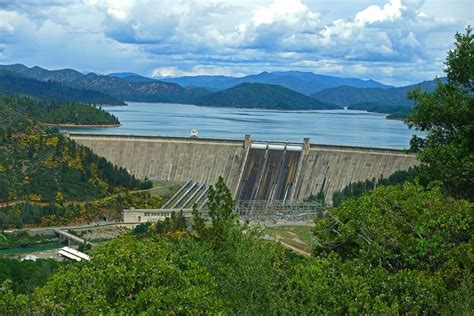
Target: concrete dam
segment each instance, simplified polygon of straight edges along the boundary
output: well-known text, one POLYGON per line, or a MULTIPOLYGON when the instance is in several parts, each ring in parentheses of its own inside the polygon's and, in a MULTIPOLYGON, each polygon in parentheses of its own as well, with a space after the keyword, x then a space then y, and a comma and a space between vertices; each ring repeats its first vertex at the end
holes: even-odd
POLYGON ((125 168, 132 174, 141 179, 147 178, 151 180, 165 180, 185 183, 191 180, 209 185, 215 183, 219 176, 223 177, 236 200, 301 201, 322 191, 326 198, 326 203, 331 204, 333 193, 341 190, 351 183, 387 177, 399 170, 405 170, 418 164, 416 157, 401 150, 310 144, 310 139, 304 139, 303 143, 253 142, 250 135, 246 135, 244 140, 231 140, 146 136, 83 134, 69 134, 68 136, 79 144, 90 148, 98 155, 117 165, 125 168))

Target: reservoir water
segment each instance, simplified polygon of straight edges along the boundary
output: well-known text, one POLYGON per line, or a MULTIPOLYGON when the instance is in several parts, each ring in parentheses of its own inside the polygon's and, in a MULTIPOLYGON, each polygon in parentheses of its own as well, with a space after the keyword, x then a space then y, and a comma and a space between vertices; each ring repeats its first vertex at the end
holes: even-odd
POLYGON ((396 120, 386 120, 384 114, 345 110, 317 111, 287 111, 200 107, 192 105, 153 103, 140 103, 130 102, 128 106, 119 107, 113 106, 107 106, 103 108, 118 117, 122 126, 114 128, 95 128, 89 127, 61 128, 65 132, 108 134, 148 135, 189 137, 191 129, 198 129, 199 137, 214 138, 243 139, 245 134, 251 134, 254 140, 264 140, 298 142, 302 142, 304 137, 309 137, 312 143, 390 148, 404 149, 409 147, 409 141, 413 134, 423 135, 413 130, 409 130, 403 122, 396 120))

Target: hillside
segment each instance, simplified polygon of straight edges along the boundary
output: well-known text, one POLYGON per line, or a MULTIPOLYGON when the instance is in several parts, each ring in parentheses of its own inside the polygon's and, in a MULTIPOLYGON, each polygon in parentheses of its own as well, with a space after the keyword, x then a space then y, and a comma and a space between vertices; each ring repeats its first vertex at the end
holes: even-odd
POLYGON ((64 213, 65 209, 57 206, 69 200, 78 201, 88 201, 126 190, 147 188, 151 186, 151 182, 138 180, 129 174, 125 169, 116 167, 104 159, 97 156, 90 150, 57 133, 31 118, 19 110, 23 106, 17 97, 0 97, 0 204, 5 202, 22 203, 26 204, 15 204, 13 208, 2 208, 0 214, 0 226, 42 222, 43 216, 54 215, 61 215, 57 212, 64 213), (40 211, 32 208, 29 204, 38 202, 57 203, 56 206, 46 207, 40 211))
POLYGON ((109 95, 96 91, 88 90, 80 88, 72 88, 56 82, 46 81, 40 81, 33 78, 26 77, 20 74, 0 69, 0 93, 28 96, 46 101, 75 102, 80 102, 97 104, 124 105, 123 101, 109 95))
POLYGON ((206 95, 198 99, 196 104, 206 106, 228 107, 269 109, 288 110, 333 109, 337 109, 341 107, 332 104, 321 102, 294 91, 287 88, 276 85, 263 84, 257 83, 244 83, 235 87, 222 91, 206 95))
POLYGON ((338 87, 327 89, 311 94, 312 97, 322 102, 330 102, 340 106, 348 106, 349 109, 360 110, 365 110, 373 112, 390 113, 408 113, 413 104, 407 97, 408 92, 414 88, 418 87, 426 91, 433 91, 436 86, 436 81, 432 80, 413 85, 395 88, 386 89, 376 88, 358 88, 346 86, 338 87))
MULTIPOLYGON (((119 125, 120 123, 117 117, 102 109, 95 106, 81 103, 66 103, 68 104, 53 102, 40 102, 27 98, 17 97, 19 98, 14 98, 17 109, 43 123, 59 125, 119 125)), ((0 96, 0 98, 8 98, 0 96)))
POLYGON ((149 102, 174 102, 191 103, 199 94, 195 95, 195 90, 183 88, 177 84, 169 83, 156 80, 145 80, 135 77, 130 80, 113 76, 98 75, 93 73, 83 74, 77 71, 69 69, 56 70, 52 71, 37 67, 29 68, 23 65, 17 64, 15 65, 0 65, 0 69, 4 69, 24 76, 42 81, 50 81, 63 84, 75 89, 83 89, 97 91, 111 96, 122 101, 149 102))
POLYGON ((254 75, 249 75, 241 78, 221 76, 202 76, 190 77, 166 78, 161 80, 168 82, 175 83, 185 86, 202 87, 214 89, 227 89, 243 83, 264 83, 282 86, 300 93, 308 95, 320 90, 344 85, 361 88, 391 88, 373 80, 364 80, 356 78, 346 78, 324 75, 315 74, 311 72, 287 71, 285 72, 264 72, 254 75))

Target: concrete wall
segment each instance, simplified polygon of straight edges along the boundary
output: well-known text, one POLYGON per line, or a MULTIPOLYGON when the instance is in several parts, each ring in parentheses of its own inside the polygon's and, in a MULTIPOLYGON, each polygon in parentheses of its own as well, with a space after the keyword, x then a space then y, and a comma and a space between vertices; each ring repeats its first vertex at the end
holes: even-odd
MULTIPOLYGON (((106 158, 113 163, 126 169, 138 178, 146 178, 154 180, 186 181, 191 179, 213 185, 219 176, 223 177, 235 197, 240 184, 251 180, 256 183, 251 174, 259 172, 252 166, 262 159, 261 155, 249 155, 251 142, 249 136, 243 141, 166 137, 127 136, 71 134, 70 137, 78 143, 91 148, 97 154, 106 158)), ((405 170, 417 164, 415 156, 399 150, 380 149, 344 146, 310 145, 309 139, 305 139, 303 150, 293 163, 295 178, 290 180, 297 188, 291 192, 290 200, 300 201, 312 194, 317 194, 322 189, 325 194, 327 203, 331 203, 333 193, 341 190, 350 183, 388 176, 399 170, 405 170)), ((241 194, 248 196, 257 188, 241 187, 241 194)))
POLYGON ((114 164, 125 168, 132 174, 141 179, 147 178, 153 180, 186 181, 190 179, 214 185, 219 176, 223 177, 232 192, 236 192, 245 153, 244 141, 233 141, 184 138, 162 137, 127 136, 103 135, 69 134, 69 136, 78 143, 90 148, 98 155, 104 157, 114 164))
POLYGON ((418 163, 414 155, 398 150, 366 148, 339 146, 315 145, 311 145, 304 155, 301 172, 298 179, 297 188, 294 199, 298 200, 302 200, 310 195, 319 193, 322 187, 326 198, 326 203, 332 203, 332 196, 334 192, 339 191, 349 184, 355 182, 376 179, 389 176, 395 172, 401 170, 405 170, 417 164, 418 163))

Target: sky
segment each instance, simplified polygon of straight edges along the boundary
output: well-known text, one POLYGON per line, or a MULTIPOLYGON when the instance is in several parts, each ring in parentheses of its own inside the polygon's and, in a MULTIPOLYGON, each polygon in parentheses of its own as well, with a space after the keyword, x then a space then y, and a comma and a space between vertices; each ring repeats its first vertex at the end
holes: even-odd
POLYGON ((468 0, 257 0, 211 1, 149 0, 0 0, 0 64, 22 63, 28 66, 39 66, 49 69, 71 68, 85 72, 105 73, 116 72, 133 72, 153 77, 196 75, 221 75, 240 76, 268 71, 298 70, 338 76, 371 79, 398 86, 432 79, 443 74, 446 52, 454 46, 454 34, 474 24, 474 0, 468 0))

